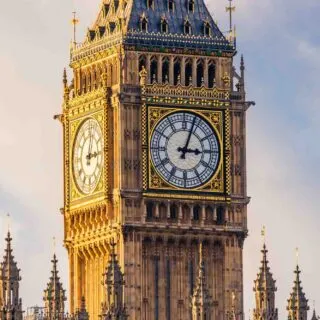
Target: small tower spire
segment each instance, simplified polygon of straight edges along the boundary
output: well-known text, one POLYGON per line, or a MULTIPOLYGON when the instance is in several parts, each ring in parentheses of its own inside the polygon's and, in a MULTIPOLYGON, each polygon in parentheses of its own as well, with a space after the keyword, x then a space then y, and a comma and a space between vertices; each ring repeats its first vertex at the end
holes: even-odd
POLYGON ((58 275, 58 270, 57 265, 58 261, 54 252, 53 259, 51 260, 52 264, 52 268, 50 280, 44 293, 45 311, 46 319, 51 320, 60 320, 64 319, 65 313, 64 315, 64 311, 65 305, 64 304, 66 300, 65 290, 63 288, 62 284, 58 275))
POLYGON ((292 291, 288 300, 287 310, 288 312, 288 320, 308 320, 307 315, 309 308, 308 304, 308 300, 306 299, 305 294, 301 285, 300 275, 301 273, 298 262, 298 250, 296 250, 296 253, 297 263, 295 271, 294 270, 295 276, 294 285, 292 291))
POLYGON ((0 318, 8 320, 22 320, 23 316, 22 306, 22 302, 19 296, 19 283, 21 279, 20 274, 20 269, 17 268, 17 265, 12 254, 12 248, 11 243, 12 239, 9 229, 8 231, 6 239, 6 245, 5 254, 3 258, 0 269, 0 318))
POLYGON ((320 318, 316 315, 316 311, 314 307, 313 312, 313 314, 311 320, 317 320, 320 318))
POLYGON ((207 288, 206 279, 205 268, 205 264, 203 258, 203 245, 200 241, 199 250, 199 262, 197 282, 196 287, 191 298, 192 316, 192 320, 211 320, 211 308, 213 304, 212 299, 207 288))
POLYGON ((107 304, 102 304, 102 311, 101 320, 126 320, 127 318, 126 309, 124 304, 123 297, 124 277, 119 265, 115 251, 116 243, 112 240, 110 244, 111 248, 110 259, 106 271, 104 275, 104 283, 107 290, 107 304))
POLYGON ((261 251, 262 257, 260 271, 257 276, 257 278, 254 282, 255 302, 256 305, 253 311, 253 320, 265 319, 276 320, 278 319, 278 311, 275 307, 275 293, 277 289, 275 285, 276 281, 274 279, 269 267, 269 262, 267 256, 268 251, 266 247, 266 232, 265 227, 263 227, 261 233, 263 241, 263 247, 261 251))
POLYGON ((74 318, 74 320, 89 320, 89 315, 86 309, 86 306, 85 297, 82 297, 80 307, 76 312, 74 318))

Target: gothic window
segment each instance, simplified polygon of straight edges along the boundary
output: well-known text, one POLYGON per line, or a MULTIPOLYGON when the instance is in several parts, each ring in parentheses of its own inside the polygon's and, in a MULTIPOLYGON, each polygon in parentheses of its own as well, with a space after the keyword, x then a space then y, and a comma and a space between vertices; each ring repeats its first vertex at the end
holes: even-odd
POLYGON ((200 211, 201 209, 199 205, 196 205, 193 209, 193 220, 195 221, 199 221, 200 219, 200 211))
POLYGON ((221 207, 221 206, 217 208, 217 224, 220 225, 224 224, 225 223, 225 219, 224 214, 225 216, 224 212, 225 214, 224 210, 225 211, 223 207, 221 207))
POLYGON ((187 86, 192 85, 192 63, 190 60, 186 63, 185 68, 185 85, 187 86))
POLYGON ((161 22, 161 32, 164 33, 168 33, 168 24, 166 19, 162 19, 161 22))
POLYGON ((170 11, 174 11, 175 5, 174 0, 168 0, 168 10, 170 11))
POLYGON ((215 63, 212 61, 209 66, 208 71, 208 86, 209 88, 213 88, 215 84, 215 71, 216 73, 215 63))
POLYGON ((177 215, 178 210, 177 206, 174 204, 170 206, 170 219, 174 220, 178 218, 177 217, 178 213, 177 215))
POLYGON ((179 81, 180 83, 181 71, 181 66, 180 61, 179 59, 175 60, 174 65, 174 85, 177 85, 179 81))
POLYGON ((153 215, 153 204, 152 202, 148 202, 146 208, 147 206, 147 219, 152 219, 153 215))
POLYGON ((212 36, 211 35, 211 27, 209 23, 207 22, 205 22, 204 25, 204 35, 208 37, 212 36))
POLYGON ((139 72, 141 72, 144 67, 146 70, 146 57, 143 55, 139 57, 139 72))
POLYGON ((86 93, 86 76, 84 72, 81 77, 81 89, 82 93, 86 93))
POLYGON ((140 30, 143 32, 147 32, 148 30, 148 22, 146 17, 142 17, 144 18, 141 18, 140 23, 140 30))
POLYGON ((162 83, 167 83, 169 80, 169 60, 168 58, 164 58, 162 64, 162 83))
POLYGON ((190 12, 194 12, 194 8, 195 4, 194 0, 188 0, 188 11, 190 12))
POLYGON ((157 82, 158 76, 158 63, 156 58, 154 56, 151 60, 150 71, 151 79, 152 83, 155 82, 157 82))
POLYGON ((154 0, 147 0, 147 6, 148 8, 152 8, 153 10, 154 6, 154 0))
POLYGON ((197 87, 201 87, 204 83, 204 64, 203 60, 199 60, 201 61, 198 61, 197 66, 197 87))
POLYGON ((191 25, 189 21, 186 21, 184 27, 184 33, 188 35, 191 35, 192 31, 191 25))

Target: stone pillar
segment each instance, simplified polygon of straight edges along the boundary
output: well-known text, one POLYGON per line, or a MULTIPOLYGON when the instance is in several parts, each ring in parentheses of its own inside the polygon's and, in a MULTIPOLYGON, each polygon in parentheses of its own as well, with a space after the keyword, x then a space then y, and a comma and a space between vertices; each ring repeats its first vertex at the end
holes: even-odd
POLYGON ((174 56, 170 56, 169 65, 169 81, 170 85, 173 85, 174 83, 174 56))
POLYGON ((193 58, 192 63, 192 84, 195 88, 197 85, 197 58, 193 58))
POLYGON ((186 59, 184 56, 181 61, 181 83, 184 87, 185 85, 185 65, 186 59))
POLYGON ((162 61, 163 57, 164 56, 160 55, 158 57, 157 63, 158 61, 158 75, 157 73, 158 81, 156 81, 160 84, 162 84, 163 80, 162 82, 162 61))
POLYGON ((209 68, 208 63, 208 59, 206 58, 204 62, 204 83, 205 87, 209 88, 208 87, 208 66, 209 68))

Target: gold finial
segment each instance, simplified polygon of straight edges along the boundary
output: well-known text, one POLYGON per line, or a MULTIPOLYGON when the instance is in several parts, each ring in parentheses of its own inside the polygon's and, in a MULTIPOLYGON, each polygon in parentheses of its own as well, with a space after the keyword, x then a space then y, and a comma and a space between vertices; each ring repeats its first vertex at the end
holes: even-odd
POLYGON ((263 226, 261 231, 262 241, 263 239, 263 244, 267 243, 266 242, 266 228, 267 227, 263 226))
POLYGON ((229 5, 230 6, 226 7, 226 12, 229 12, 229 32, 231 36, 232 34, 232 13, 235 11, 236 7, 234 6, 232 6, 232 1, 234 0, 227 0, 229 1, 229 5))
POLYGON ((56 237, 53 237, 52 239, 53 251, 54 256, 56 252, 56 237))
POLYGON ((77 19, 76 12, 77 11, 73 11, 73 20, 72 18, 71 22, 73 26, 73 44, 76 45, 76 27, 79 22, 79 19, 77 19))
POLYGON ((299 263, 299 249, 297 246, 295 250, 296 258, 296 264, 298 267, 299 263))
POLYGON ((7 231, 9 234, 10 232, 10 218, 11 220, 10 215, 8 212, 6 216, 7 231))

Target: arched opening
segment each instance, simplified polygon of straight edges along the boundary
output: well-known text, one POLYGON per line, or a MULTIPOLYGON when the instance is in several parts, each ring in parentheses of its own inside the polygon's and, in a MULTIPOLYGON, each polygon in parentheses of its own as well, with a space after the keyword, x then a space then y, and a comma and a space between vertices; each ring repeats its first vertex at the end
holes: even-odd
POLYGON ((211 206, 207 206, 206 209, 206 219, 207 221, 212 223, 213 221, 213 220, 214 216, 213 218, 214 213, 213 208, 211 206))
POLYGON ((201 60, 200 60, 197 65, 197 87, 199 87, 203 86, 204 82, 204 62, 201 60))
POLYGON ((224 214, 225 212, 224 208, 221 206, 220 205, 217 209, 217 224, 219 225, 223 225, 225 222, 224 214))
POLYGON ((204 25, 204 35, 208 37, 212 36, 211 35, 211 27, 209 23, 207 22, 205 22, 204 25))
POLYGON ((152 8, 153 10, 154 6, 154 0, 147 0, 147 6, 148 8, 152 8))
POLYGON ((158 63, 156 58, 154 56, 151 61, 150 67, 150 71, 152 83, 158 81, 158 63))
POLYGON ((170 219, 174 220, 177 219, 178 213, 178 207, 174 204, 170 206, 170 219))
POLYGON ((167 208, 165 204, 163 203, 162 202, 159 206, 159 216, 161 220, 165 220, 167 217, 167 208))
POLYGON ((182 212, 183 218, 184 221, 188 221, 190 216, 190 210, 187 204, 184 204, 182 208, 182 212))
POLYGON ((216 70, 214 62, 211 62, 210 66, 209 64, 208 73, 208 86, 209 88, 213 88, 215 84, 215 68, 216 70))
POLYGON ((174 11, 175 6, 174 1, 175 0, 168 0, 168 10, 170 11, 174 11))
POLYGON ((146 206, 147 210, 146 216, 148 220, 152 219, 153 215, 153 208, 154 206, 152 202, 148 202, 146 206))
POLYGON ((164 18, 161 22, 161 32, 164 33, 168 33, 168 24, 166 20, 164 18))
POLYGON ((193 220, 195 221, 199 221, 200 219, 200 213, 201 209, 199 205, 196 205, 193 209, 193 220))
POLYGON ((168 58, 164 58, 162 64, 162 83, 168 83, 169 81, 169 60, 168 58))
POLYGON ((184 33, 188 35, 191 35, 192 31, 191 25, 189 21, 186 21, 184 27, 184 33))
POLYGON ((174 66, 174 85, 176 85, 180 82, 181 72, 181 64, 179 59, 177 59, 176 61, 175 59, 174 66))
POLYGON ((194 0, 189 0, 188 3, 188 11, 190 12, 194 12, 194 7, 195 5, 194 0))
POLYGON ((192 63, 190 60, 186 63, 185 68, 185 85, 188 86, 192 84, 192 63))
POLYGON ((139 57, 139 72, 140 72, 144 69, 142 68, 146 69, 146 57, 143 55, 139 57))
POLYGON ((144 17, 143 17, 140 22, 140 30, 143 32, 147 32, 148 30, 148 22, 146 18, 144 17))

